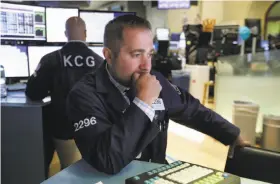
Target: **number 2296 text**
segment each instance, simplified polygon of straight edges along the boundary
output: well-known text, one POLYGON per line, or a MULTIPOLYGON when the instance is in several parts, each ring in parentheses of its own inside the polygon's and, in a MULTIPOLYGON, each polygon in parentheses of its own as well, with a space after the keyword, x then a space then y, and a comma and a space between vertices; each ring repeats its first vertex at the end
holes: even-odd
POLYGON ((91 117, 90 119, 86 118, 84 120, 80 120, 79 122, 74 124, 75 130, 75 132, 85 127, 87 127, 91 125, 95 125, 97 122, 95 117, 91 117))

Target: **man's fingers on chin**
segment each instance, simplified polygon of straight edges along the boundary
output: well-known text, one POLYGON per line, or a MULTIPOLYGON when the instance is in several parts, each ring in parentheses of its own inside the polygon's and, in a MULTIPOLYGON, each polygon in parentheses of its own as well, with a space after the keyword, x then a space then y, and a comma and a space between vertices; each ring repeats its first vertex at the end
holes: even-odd
POLYGON ((132 78, 135 82, 140 76, 140 74, 138 73, 134 73, 132 77, 132 78))

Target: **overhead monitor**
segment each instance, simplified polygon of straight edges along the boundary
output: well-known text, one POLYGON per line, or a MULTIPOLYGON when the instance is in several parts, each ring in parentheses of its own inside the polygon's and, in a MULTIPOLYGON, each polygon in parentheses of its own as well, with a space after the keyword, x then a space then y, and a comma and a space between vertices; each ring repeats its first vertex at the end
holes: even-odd
POLYGON ((156 36, 158 41, 168 41, 169 39, 169 29, 165 28, 157 28, 156 31, 156 36))
POLYGON ((46 40, 45 11, 45 7, 35 6, 24 5, 5 3, 1 3, 1 19, 0 17, 1 23, 1 39, 6 40, 46 40))
POLYGON ((63 47, 61 46, 28 46, 29 65, 30 76, 31 75, 32 75, 36 69, 42 57, 47 54, 60 49, 63 47))
POLYGON ((77 8, 51 8, 47 7, 46 10, 46 16, 47 36, 47 42, 67 42, 67 39, 65 35, 65 24, 68 18, 72 17, 73 16, 77 16, 80 14, 79 13, 77 8))
POLYGON ((1 57, 0 64, 4 66, 5 72, 5 76, 8 77, 27 77, 29 76, 28 67, 28 63, 27 46, 20 45, 16 46, 6 45, 1 45, 1 50, 0 48, 1 53, 1 57))
POLYGON ((102 12, 84 11, 80 11, 80 17, 84 20, 86 24, 87 34, 87 42, 94 43, 103 43, 103 39, 105 27, 108 22, 116 17, 127 14, 136 14, 133 12, 102 12))
POLYGON ((103 54, 103 47, 101 46, 89 46, 89 48, 97 54, 104 59, 105 59, 104 55, 103 54))
POLYGON ((190 0, 171 0, 173 1, 167 0, 158 0, 157 6, 158 4, 158 9, 189 9, 191 5, 190 0))

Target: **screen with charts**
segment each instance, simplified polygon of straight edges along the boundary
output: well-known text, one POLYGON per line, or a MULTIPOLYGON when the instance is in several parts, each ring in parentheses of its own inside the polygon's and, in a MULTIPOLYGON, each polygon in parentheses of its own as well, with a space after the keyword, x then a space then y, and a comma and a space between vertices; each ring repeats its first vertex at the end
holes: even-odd
POLYGON ((46 40, 45 32, 46 34, 45 17, 45 7, 22 5, 6 3, 1 3, 1 15, 0 19, 1 23, 1 39, 12 40, 46 40))
POLYGON ((5 74, 6 77, 28 77, 28 63, 27 46, 20 45, 16 46, 6 45, 1 45, 1 50, 0 48, 1 56, 0 64, 4 66, 5 74))
POLYGON ((87 30, 87 42, 96 43, 103 43, 103 39, 105 27, 108 22, 116 17, 127 14, 131 14, 135 15, 135 13, 133 12, 96 12, 84 11, 80 11, 80 17, 85 21, 87 30))
POLYGON ((78 13, 78 9, 74 8, 46 8, 46 16, 47 36, 47 42, 67 42, 67 39, 65 35, 65 24, 68 18, 72 17, 73 16, 78 16, 79 12, 78 13))
POLYGON ((104 55, 103 54, 103 47, 101 46, 89 46, 89 48, 97 54, 104 59, 105 59, 104 55))
POLYGON ((158 41, 168 41, 169 39, 169 29, 165 28, 157 28, 156 31, 156 36, 158 41))
POLYGON ((29 65, 29 67, 30 75, 32 75, 37 67, 42 57, 47 54, 60 49, 63 47, 61 46, 28 46, 29 65))

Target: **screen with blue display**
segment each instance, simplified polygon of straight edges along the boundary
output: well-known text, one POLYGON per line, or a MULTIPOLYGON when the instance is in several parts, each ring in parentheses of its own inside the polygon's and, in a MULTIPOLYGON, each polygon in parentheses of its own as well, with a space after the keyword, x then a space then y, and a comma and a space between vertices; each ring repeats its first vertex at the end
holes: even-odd
POLYGON ((116 17, 127 14, 136 14, 132 12, 100 12, 84 11, 80 11, 80 17, 84 20, 86 24, 87 34, 87 40, 85 41, 92 43, 103 43, 103 39, 105 27, 108 22, 116 17))

